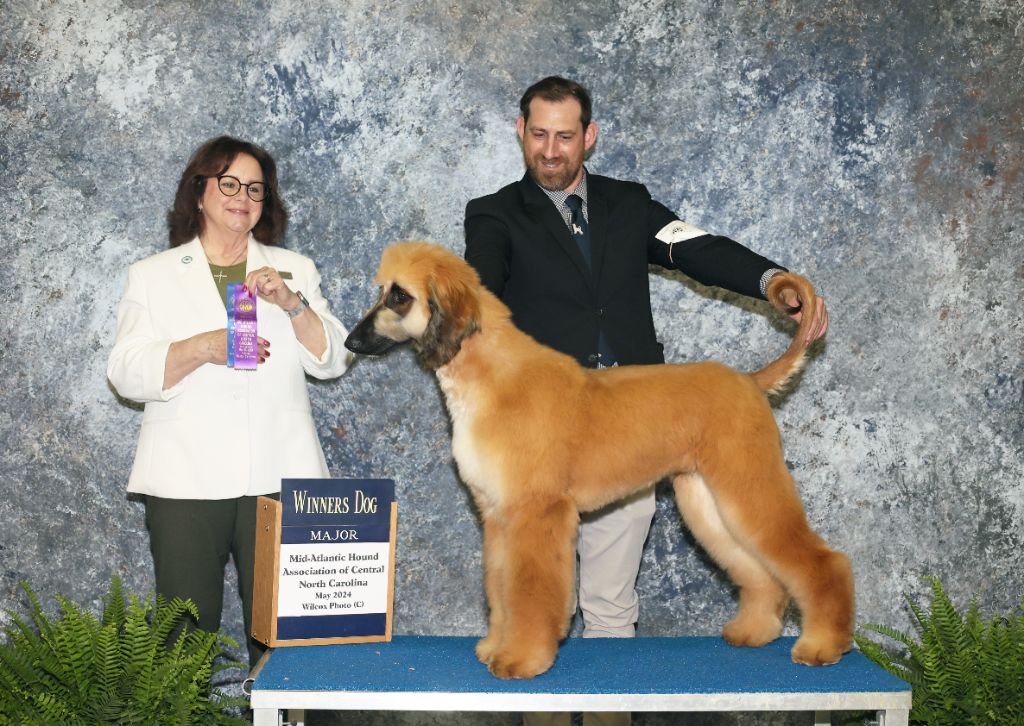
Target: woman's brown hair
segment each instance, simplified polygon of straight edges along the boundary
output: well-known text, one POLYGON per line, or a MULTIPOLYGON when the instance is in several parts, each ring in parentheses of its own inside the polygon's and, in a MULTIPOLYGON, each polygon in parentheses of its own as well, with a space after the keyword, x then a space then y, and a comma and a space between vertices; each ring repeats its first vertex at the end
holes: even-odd
POLYGON ((167 213, 170 246, 175 247, 190 241, 203 231, 204 220, 199 210, 199 202, 204 192, 207 180, 216 178, 227 170, 239 154, 247 154, 256 159, 262 170, 268 191, 260 218, 251 232, 257 241, 269 245, 278 245, 283 237, 287 223, 288 213, 279 195, 275 162, 269 153, 257 145, 228 136, 221 136, 207 141, 194 152, 180 179, 172 209, 167 213))

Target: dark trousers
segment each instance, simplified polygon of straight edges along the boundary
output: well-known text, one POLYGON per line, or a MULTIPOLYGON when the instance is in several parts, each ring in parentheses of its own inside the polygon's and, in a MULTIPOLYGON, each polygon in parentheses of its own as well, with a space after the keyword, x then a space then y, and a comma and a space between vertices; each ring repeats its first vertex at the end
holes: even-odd
POLYGON ((200 500, 174 499, 146 496, 146 519, 155 571, 156 591, 169 600, 175 597, 193 600, 199 612, 198 629, 214 632, 218 630, 221 622, 225 567, 230 557, 234 559, 242 601, 245 635, 250 665, 254 665, 265 650, 265 646, 251 638, 251 630, 257 497, 245 497, 223 500, 200 500))

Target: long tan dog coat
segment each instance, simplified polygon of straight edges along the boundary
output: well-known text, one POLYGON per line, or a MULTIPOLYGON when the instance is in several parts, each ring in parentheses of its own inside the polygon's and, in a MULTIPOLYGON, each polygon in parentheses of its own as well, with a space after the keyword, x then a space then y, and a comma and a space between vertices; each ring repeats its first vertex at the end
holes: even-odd
POLYGON ((511 324, 509 309, 481 285, 474 269, 451 252, 428 243, 402 243, 386 249, 376 277, 381 296, 345 343, 354 352, 379 355, 398 343, 413 340, 425 364, 436 372, 453 424, 452 450, 461 476, 472 493, 483 520, 485 587, 490 612, 488 633, 477 645, 477 655, 498 678, 527 678, 546 671, 554 662, 559 641, 566 636, 574 601, 575 543, 579 512, 593 511, 663 478, 672 480, 680 512, 695 537, 739 587, 739 612, 723 629, 723 637, 734 645, 759 646, 779 637, 785 604, 791 596, 802 614, 802 634, 791 651, 794 661, 811 665, 835 663, 850 646, 853 623, 853 584, 850 563, 810 529, 791 475, 785 466, 779 433, 766 397, 799 369, 804 359, 806 329, 814 315, 815 293, 808 280, 788 272, 771 279, 767 297, 780 309, 785 289, 795 289, 803 306, 802 324, 785 355, 754 374, 743 374, 716 362, 587 370, 571 358, 538 343, 511 324))

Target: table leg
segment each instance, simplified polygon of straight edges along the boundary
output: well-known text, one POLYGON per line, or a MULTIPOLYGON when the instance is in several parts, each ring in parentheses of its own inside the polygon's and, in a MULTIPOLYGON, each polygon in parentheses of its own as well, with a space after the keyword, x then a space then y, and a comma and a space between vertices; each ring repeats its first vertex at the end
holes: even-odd
POLYGON ((878 713, 878 722, 879 726, 908 726, 909 722, 909 710, 905 709, 887 709, 878 713))
POLYGON ((253 726, 280 726, 281 723, 279 711, 275 708, 258 708, 253 710, 253 726))

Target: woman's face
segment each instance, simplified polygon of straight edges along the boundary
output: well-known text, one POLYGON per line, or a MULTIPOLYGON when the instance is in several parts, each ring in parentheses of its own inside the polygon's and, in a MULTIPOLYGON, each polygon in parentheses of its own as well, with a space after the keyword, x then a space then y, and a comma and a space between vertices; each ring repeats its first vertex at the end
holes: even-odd
MULTIPOLYGON (((242 186, 234 196, 228 196, 220 191, 217 178, 207 179, 201 203, 205 222, 205 230, 227 235, 247 235, 258 222, 263 208, 263 202, 254 202, 249 196, 247 187, 242 186)), ((263 172, 257 160, 248 154, 239 153, 222 176, 234 176, 241 184, 264 183, 263 172)))

